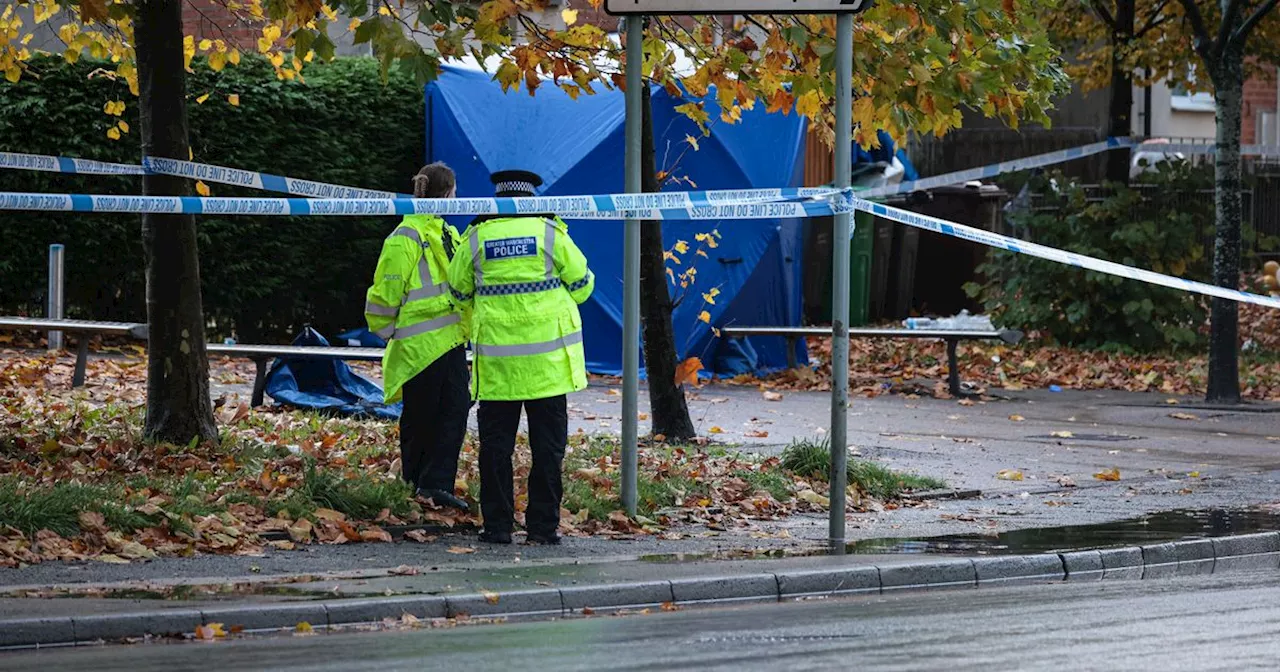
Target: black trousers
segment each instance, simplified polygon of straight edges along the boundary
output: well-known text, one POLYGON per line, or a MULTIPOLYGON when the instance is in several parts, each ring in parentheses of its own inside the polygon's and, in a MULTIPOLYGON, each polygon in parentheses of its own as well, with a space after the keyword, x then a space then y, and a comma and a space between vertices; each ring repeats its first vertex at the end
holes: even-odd
POLYGON ((403 408, 400 423, 400 435, 402 474, 405 481, 417 487, 453 493, 461 448, 465 437, 468 413, 470 408, 469 375, 464 347, 460 346, 445 354, 403 386, 403 408))
POLYGON ((561 501, 563 493, 561 468, 566 449, 568 432, 566 395, 546 399, 523 401, 481 401, 478 410, 480 442, 481 505, 484 527, 489 532, 511 532, 514 526, 514 481, 512 461, 522 406, 528 416, 529 440, 532 453, 532 467, 528 479, 528 505, 526 511, 526 528, 529 533, 547 536, 554 534, 559 526, 561 501))

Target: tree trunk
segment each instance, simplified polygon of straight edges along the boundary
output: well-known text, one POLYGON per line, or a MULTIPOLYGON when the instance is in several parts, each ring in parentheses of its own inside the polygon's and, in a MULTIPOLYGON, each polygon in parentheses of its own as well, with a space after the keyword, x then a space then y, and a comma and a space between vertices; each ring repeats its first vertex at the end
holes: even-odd
MULTIPOLYGON (((1213 280, 1219 287, 1238 288, 1241 257, 1241 231, 1242 215, 1240 146, 1242 127, 1243 54, 1241 47, 1228 47, 1221 56, 1218 63, 1212 64, 1216 109, 1215 200, 1216 219, 1213 270, 1213 280)), ((1236 403, 1240 401, 1238 355, 1238 307, 1235 301, 1217 298, 1212 300, 1207 402, 1236 403)))
MULTIPOLYGON (((193 215, 142 215, 142 232, 145 252, 149 346, 147 404, 144 436, 149 440, 184 444, 193 440, 216 440, 218 435, 210 398, 195 223, 193 215)), ((182 15, 183 0, 138 0, 135 33, 141 100, 142 155, 182 159, 189 158, 188 130, 186 121, 182 15)), ((190 194, 184 178, 146 174, 143 179, 144 195, 183 196, 190 194)))
MULTIPOLYGON (((672 318, 673 306, 665 272, 664 247, 661 221, 644 221, 641 233, 641 302, 644 354, 647 373, 653 433, 664 435, 669 440, 689 440, 697 435, 690 417, 683 387, 675 385, 675 374, 678 363, 672 318)), ((657 179, 656 152, 653 137, 651 95, 646 85, 642 95, 642 136, 641 167, 643 192, 659 192, 660 185, 657 179)))
MULTIPOLYGON (((1124 49, 1133 43, 1135 28, 1135 0, 1116 0, 1115 11, 1115 23, 1111 36, 1112 56, 1108 136, 1126 138, 1132 136, 1133 74, 1124 64, 1124 49)), ((1108 181, 1128 185, 1131 151, 1112 151, 1107 153, 1106 177, 1108 181)))

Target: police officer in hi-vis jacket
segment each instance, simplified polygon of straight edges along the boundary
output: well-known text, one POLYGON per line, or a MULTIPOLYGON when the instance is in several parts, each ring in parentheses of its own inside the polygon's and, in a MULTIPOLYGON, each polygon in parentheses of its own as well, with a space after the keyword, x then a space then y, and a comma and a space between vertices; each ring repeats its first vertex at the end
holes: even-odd
MULTIPOLYGON (((468 336, 467 313, 451 294, 447 280, 448 266, 461 240, 457 230, 434 215, 408 215, 384 242, 364 312, 370 330, 389 342, 383 360, 384 394, 387 404, 403 398, 400 428, 402 477, 423 497, 439 505, 467 511, 468 505, 454 494, 456 474, 470 406, 465 347, 468 336)), ((456 193, 455 174, 441 162, 423 167, 413 180, 415 198, 453 198, 456 193)))
MULTIPOLYGON (((581 316, 578 308, 593 292, 594 280, 584 257, 558 216, 498 216, 477 219, 467 230, 449 267, 449 282, 455 299, 471 306, 472 398, 479 401, 482 541, 509 545, 514 527, 513 456, 522 407, 527 416, 532 457, 525 524, 530 544, 558 544, 562 483, 561 467, 567 444, 567 394, 587 387, 581 316)), ((493 174, 497 196, 531 196, 542 181, 537 175, 523 171, 506 171, 493 174)))

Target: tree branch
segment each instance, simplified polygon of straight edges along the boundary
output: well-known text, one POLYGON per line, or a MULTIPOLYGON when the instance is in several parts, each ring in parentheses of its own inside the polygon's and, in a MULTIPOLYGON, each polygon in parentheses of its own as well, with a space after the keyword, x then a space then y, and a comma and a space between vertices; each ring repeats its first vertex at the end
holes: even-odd
POLYGON ((1083 0, 1086 5, 1092 9, 1107 26, 1113 29, 1116 27, 1116 22, 1112 15, 1103 4, 1095 0, 1083 0))
POLYGON ((1135 33, 1135 37, 1142 37, 1151 30, 1166 22, 1170 17, 1162 13, 1171 0, 1162 0, 1159 4, 1153 11, 1150 18, 1145 26, 1135 33))
POLYGON ((1223 11, 1221 23, 1215 45, 1220 54, 1227 46, 1229 41, 1233 39, 1232 28, 1235 24, 1241 9, 1240 4, 1240 0, 1227 0, 1228 4, 1223 11))
POLYGON ((1179 0, 1185 10, 1187 18, 1191 25, 1194 37, 1193 47, 1208 66, 1212 61, 1216 48, 1210 38, 1207 26, 1197 4, 1197 0, 1179 0))
POLYGON ((1266 0, 1262 5, 1257 8, 1233 34, 1231 39, 1243 43, 1249 36, 1252 31, 1265 15, 1275 9, 1280 0, 1266 0))

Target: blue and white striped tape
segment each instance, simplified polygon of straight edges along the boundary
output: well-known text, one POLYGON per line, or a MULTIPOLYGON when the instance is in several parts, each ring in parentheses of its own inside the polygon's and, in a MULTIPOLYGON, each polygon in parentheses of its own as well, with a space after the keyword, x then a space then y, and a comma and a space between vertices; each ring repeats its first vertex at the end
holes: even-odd
POLYGON ((0 169, 12 169, 75 174, 104 175, 142 175, 146 172, 143 166, 102 162, 84 159, 20 153, 0 152, 0 169))
POLYGON ((823 216, 852 211, 848 198, 839 198, 839 192, 824 191, 822 196, 805 200, 749 202, 727 200, 689 205, 690 197, 706 197, 708 192, 684 192, 608 196, 450 199, 337 199, 117 196, 0 192, 0 210, 111 213, 135 213, 283 216, 401 216, 415 214, 454 215, 510 215, 554 213, 569 219, 594 219, 617 220, 632 218, 654 220, 790 219, 823 216), (605 204, 618 209, 604 209, 605 204))
POLYGON ((1128 138, 1108 138, 1107 140, 1091 144, 988 165, 902 183, 895 185, 858 191, 857 196, 865 198, 877 198, 919 191, 984 179, 989 179, 1002 174, 1050 166, 1120 148, 1133 147, 1135 142, 1128 138))
POLYGON ((1280 309, 1280 299, 1179 278, 1013 238, 937 218, 908 211, 854 197, 852 201, 854 209, 914 227, 1009 251, 1108 274, 1204 295, 1280 309))
MULTIPOLYGON (((1216 144, 1159 143, 1145 143, 1133 146, 1134 151, 1169 154, 1176 153, 1195 155, 1217 154, 1216 144)), ((1246 156, 1280 157, 1280 145, 1241 145, 1240 154, 1246 156)))
MULTIPOLYGON (((357 188, 188 161, 150 157, 140 166, 52 156, 0 152, 0 169, 6 168, 78 174, 109 175, 162 174, 285 194, 322 199, 384 200, 412 199, 412 195, 357 188)), ((587 196, 543 197, 534 210, 519 210, 513 199, 434 199, 457 204, 440 214, 474 215, 479 214, 516 214, 522 212, 555 212, 559 214, 573 214, 574 218, 619 219, 618 212, 629 210, 671 209, 689 209, 714 205, 766 203, 804 199, 823 199, 840 192, 836 188, 806 188, 736 189, 634 195, 622 194, 587 196), (485 207, 495 208, 481 211, 485 207)))

